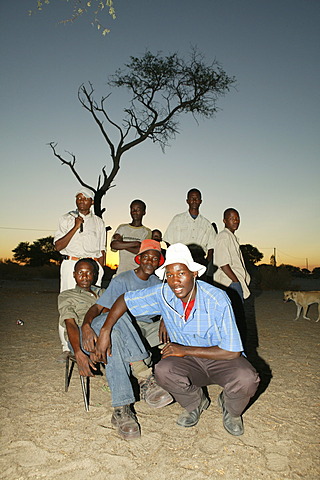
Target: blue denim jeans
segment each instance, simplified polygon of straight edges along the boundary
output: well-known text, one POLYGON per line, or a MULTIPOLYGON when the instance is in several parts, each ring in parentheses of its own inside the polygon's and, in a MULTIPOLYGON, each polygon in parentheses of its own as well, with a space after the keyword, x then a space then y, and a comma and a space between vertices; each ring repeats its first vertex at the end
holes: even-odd
MULTIPOLYGON (((106 376, 111 393, 112 401, 112 406, 116 407, 130 404, 135 402, 135 398, 130 378, 130 363, 134 361, 143 360, 149 356, 129 316, 126 312, 117 322, 112 329, 111 336, 111 356, 107 356, 106 376)), ((91 326, 98 336, 102 327, 107 317, 107 314, 101 314, 93 320, 91 326)))

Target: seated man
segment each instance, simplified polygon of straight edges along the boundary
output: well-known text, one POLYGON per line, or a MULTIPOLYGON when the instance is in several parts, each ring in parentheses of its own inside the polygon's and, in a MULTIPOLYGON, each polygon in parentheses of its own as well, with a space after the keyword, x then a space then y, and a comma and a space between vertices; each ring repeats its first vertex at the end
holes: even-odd
POLYGON ((75 356, 76 357, 79 374, 83 376, 93 376, 91 369, 95 370, 96 368, 94 363, 87 354, 82 351, 80 339, 79 328, 82 324, 85 315, 89 308, 93 305, 104 290, 93 285, 97 278, 99 272, 97 262, 91 258, 83 258, 75 263, 73 275, 76 283, 75 288, 65 290, 58 295, 58 308, 60 316, 59 323, 67 333, 65 340, 70 342, 75 356))
MULTIPOLYGON (((122 332, 117 336, 113 330, 113 349, 112 356, 105 358, 106 368, 106 374, 112 397, 112 404, 114 411, 111 422, 116 425, 121 436, 127 439, 134 438, 140 435, 140 430, 135 416, 131 410, 130 406, 135 400, 134 394, 130 379, 130 363, 133 363, 133 374, 140 373, 142 368, 146 369, 149 377, 142 386, 143 393, 146 401, 151 407, 158 408, 164 406, 173 401, 172 396, 157 385, 150 371, 141 361, 146 358, 148 354, 136 358, 132 355, 127 340, 127 336, 122 332)), ((104 310, 110 310, 115 300, 122 294, 128 291, 143 289, 160 283, 159 279, 154 274, 155 269, 164 263, 164 259, 161 253, 160 243, 148 239, 141 242, 140 250, 135 259, 137 268, 122 273, 112 279, 107 289, 97 301, 88 311, 82 325, 82 340, 85 350, 94 353, 97 340, 100 330, 106 319, 106 315, 100 313, 104 310)), ((159 329, 160 321, 153 322, 154 315, 140 316, 137 327, 142 335, 143 343, 146 339, 151 348, 159 344, 159 329)), ((128 328, 134 328, 135 319, 125 312, 120 322, 128 328)), ((135 343, 139 344, 140 338, 136 329, 135 331, 137 338, 135 343)))
POLYGON ((101 331, 96 347, 96 357, 103 360, 113 352, 112 333, 118 320, 128 308, 133 315, 162 315, 170 340, 162 350, 162 358, 155 368, 155 376, 157 383, 167 390, 184 409, 176 423, 183 427, 191 427, 197 424, 203 410, 208 408, 209 400, 204 393, 202 387, 212 384, 218 384, 224 388, 218 398, 218 403, 223 413, 223 426, 232 435, 243 435, 243 424, 241 415, 259 385, 259 375, 242 354, 243 348, 229 298, 225 292, 195 278, 204 273, 205 267, 193 261, 190 251, 185 245, 178 243, 168 247, 165 263, 155 273, 162 279, 166 274, 167 284, 157 285, 138 292, 127 292, 115 302, 101 331))
MULTIPOLYGON (((71 349, 76 357, 79 374, 83 376, 94 376, 94 370, 96 370, 94 354, 84 350, 82 345, 81 336, 81 325, 88 310, 97 300, 104 290, 93 286, 96 280, 98 273, 98 268, 95 261, 89 257, 78 261, 75 265, 74 276, 76 283, 76 287, 72 289, 66 290, 60 293, 58 299, 58 307, 60 315, 60 324, 66 328, 67 334, 71 349)), ((119 328, 115 332, 114 337, 123 335, 126 339, 126 345, 131 353, 127 355, 132 361, 146 358, 149 355, 131 322, 119 322, 119 328)), ((97 318, 96 334, 99 334, 99 318, 97 318)), ((104 315, 100 321, 100 327, 105 319, 104 315)))

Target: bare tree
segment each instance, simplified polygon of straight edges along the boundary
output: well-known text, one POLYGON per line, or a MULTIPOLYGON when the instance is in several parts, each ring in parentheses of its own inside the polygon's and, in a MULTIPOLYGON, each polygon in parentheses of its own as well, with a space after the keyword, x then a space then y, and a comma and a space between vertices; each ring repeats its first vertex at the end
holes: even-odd
POLYGON ((91 115, 99 129, 107 145, 112 161, 112 169, 107 173, 105 165, 98 179, 96 188, 88 185, 81 178, 75 167, 76 161, 75 155, 68 152, 72 159, 63 158, 56 150, 57 144, 53 142, 49 144, 54 154, 63 164, 68 165, 80 184, 90 189, 95 193, 94 206, 96 215, 101 216, 105 209, 101 209, 101 199, 110 188, 120 168, 120 161, 124 153, 148 139, 161 145, 162 151, 179 132, 178 116, 183 113, 190 113, 195 117, 213 118, 218 110, 217 103, 218 98, 228 92, 235 82, 235 78, 227 75, 215 59, 211 65, 206 65, 203 57, 197 50, 193 49, 187 62, 175 53, 165 57, 160 54, 154 55, 148 51, 140 58, 131 56, 131 61, 125 65, 125 70, 118 70, 113 76, 109 77, 108 86, 113 87, 124 87, 132 94, 129 106, 124 109, 125 116, 121 125, 112 120, 108 112, 107 101, 110 95, 104 96, 98 103, 94 98, 94 88, 90 82, 87 86, 83 84, 79 87, 78 98, 81 104, 91 115))

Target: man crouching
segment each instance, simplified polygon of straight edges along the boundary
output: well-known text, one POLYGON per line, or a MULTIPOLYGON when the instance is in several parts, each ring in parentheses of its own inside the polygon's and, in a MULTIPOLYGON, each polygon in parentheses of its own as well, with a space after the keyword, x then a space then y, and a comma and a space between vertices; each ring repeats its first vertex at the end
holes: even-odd
POLYGON ((201 388, 213 384, 217 384, 224 388, 218 398, 218 404, 223 414, 223 425, 231 435, 243 435, 243 423, 241 415, 251 398, 256 392, 259 382, 259 377, 256 371, 242 354, 243 348, 229 299, 225 292, 196 278, 204 273, 205 267, 193 261, 190 251, 184 244, 172 244, 168 249, 165 263, 154 272, 162 279, 166 276, 167 284, 158 285, 136 292, 129 292, 119 297, 114 304, 102 329, 96 347, 96 354, 103 362, 111 352, 111 332, 118 319, 128 308, 135 317, 142 315, 162 315, 167 332, 170 340, 162 350, 162 358, 155 368, 155 377, 158 384, 173 396, 184 409, 177 420, 178 426, 191 427, 198 423, 202 411, 208 408, 210 402, 201 388))

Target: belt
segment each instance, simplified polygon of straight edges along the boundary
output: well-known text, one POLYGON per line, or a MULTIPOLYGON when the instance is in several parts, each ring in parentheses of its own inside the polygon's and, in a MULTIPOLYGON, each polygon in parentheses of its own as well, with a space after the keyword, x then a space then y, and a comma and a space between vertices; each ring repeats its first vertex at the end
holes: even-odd
POLYGON ((95 260, 96 261, 98 261, 98 258, 90 257, 77 257, 64 255, 64 260, 70 260, 77 261, 82 259, 83 258, 91 258, 95 260))

